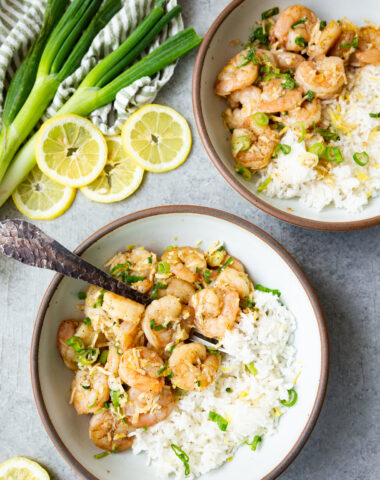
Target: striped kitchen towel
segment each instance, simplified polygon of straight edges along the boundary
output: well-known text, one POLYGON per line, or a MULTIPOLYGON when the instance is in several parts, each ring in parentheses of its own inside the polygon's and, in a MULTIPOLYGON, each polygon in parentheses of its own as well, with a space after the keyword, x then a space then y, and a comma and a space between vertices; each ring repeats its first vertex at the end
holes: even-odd
MULTIPOLYGON (((39 31, 42 21, 46 0, 0 0, 0 113, 2 110, 6 89, 13 75, 39 31)), ((68 99, 87 73, 103 58, 121 44, 154 6, 155 0, 123 0, 123 7, 97 36, 83 59, 80 67, 61 84, 51 104, 45 113, 44 120, 52 116, 68 99)), ((171 65, 160 72, 152 78, 143 78, 119 92, 114 102, 93 112, 89 117, 100 129, 104 133, 110 135, 118 134, 123 123, 139 106, 153 101, 159 90, 169 81, 173 74, 175 65, 171 65)), ((150 47, 149 52, 183 29, 183 21, 179 15, 167 26, 150 47)), ((177 0, 169 0, 167 4, 168 10, 177 5, 177 0)))

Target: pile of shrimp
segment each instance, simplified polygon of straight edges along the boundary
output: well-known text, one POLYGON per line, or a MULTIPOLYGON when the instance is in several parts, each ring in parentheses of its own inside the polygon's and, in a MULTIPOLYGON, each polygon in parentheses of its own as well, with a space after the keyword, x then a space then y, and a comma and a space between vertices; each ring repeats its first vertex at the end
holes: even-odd
POLYGON ((67 319, 60 324, 57 335, 58 350, 67 368, 76 373, 71 387, 71 402, 79 415, 92 414, 89 424, 89 434, 96 446, 110 453, 130 449, 134 439, 133 432, 140 428, 148 428, 166 419, 174 409, 177 399, 183 390, 201 392, 216 380, 221 357, 216 350, 209 350, 203 345, 189 340, 193 326, 206 336, 219 339, 239 321, 241 311, 252 305, 254 287, 241 262, 230 256, 221 244, 217 242, 205 252, 193 247, 168 247, 159 259, 156 254, 141 247, 134 247, 116 255, 107 264, 111 275, 127 283, 140 292, 151 295, 153 300, 147 307, 92 285, 78 296, 85 299, 85 304, 77 306, 84 312, 85 318, 81 321, 67 319))
MULTIPOLYGON (((380 63, 380 27, 373 24, 359 28, 345 17, 340 20, 327 22, 319 19, 311 9, 296 3, 282 11, 275 21, 274 16, 280 12, 277 7, 262 13, 262 23, 255 29, 245 49, 232 58, 219 73, 215 85, 216 94, 226 99, 230 107, 223 113, 226 126, 232 133, 232 154, 237 164, 237 172, 244 174, 263 169, 276 157, 282 135, 291 127, 302 137, 309 131, 322 133, 318 126, 322 120, 321 110, 323 101, 332 99, 340 94, 347 82, 347 73, 353 69, 380 63)), ((323 143, 329 140, 329 134, 322 136, 319 141, 323 143)), ((321 157, 319 162, 327 161, 321 157)))

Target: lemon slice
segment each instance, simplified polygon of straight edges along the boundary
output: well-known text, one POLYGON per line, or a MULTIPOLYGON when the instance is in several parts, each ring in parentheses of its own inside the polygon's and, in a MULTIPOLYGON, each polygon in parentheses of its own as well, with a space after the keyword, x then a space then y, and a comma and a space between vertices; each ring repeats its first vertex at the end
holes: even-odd
POLYGON ((122 131, 122 141, 125 150, 130 157, 144 169, 153 172, 163 172, 175 169, 185 161, 190 151, 192 142, 191 134, 189 126, 187 122, 181 115, 171 108, 154 104, 150 104, 142 107, 130 116, 124 125, 122 131))
POLYGON ((127 156, 123 148, 120 135, 112 137, 106 137, 106 141, 108 150, 108 157, 106 165, 100 175, 90 184, 81 188, 81 192, 91 200, 102 203, 110 203, 123 200, 135 192, 140 185, 144 174, 144 170, 127 156))
POLYGON ((52 180, 48 177, 36 166, 29 174, 23 182, 17 187, 12 196, 14 202, 19 211, 26 216, 35 220, 48 220, 53 219, 63 214, 71 205, 75 197, 76 190, 70 187, 66 187, 52 180))
POLYGON ((49 480, 50 478, 46 470, 42 468, 39 464, 26 458, 21 457, 17 457, 6 461, 0 465, 0 480, 49 480))
POLYGON ((43 124, 37 135, 35 151, 38 165, 43 172, 53 180, 67 186, 78 188, 89 184, 102 172, 107 159, 107 148, 105 140, 101 132, 88 120, 77 115, 67 114, 53 117, 43 124))

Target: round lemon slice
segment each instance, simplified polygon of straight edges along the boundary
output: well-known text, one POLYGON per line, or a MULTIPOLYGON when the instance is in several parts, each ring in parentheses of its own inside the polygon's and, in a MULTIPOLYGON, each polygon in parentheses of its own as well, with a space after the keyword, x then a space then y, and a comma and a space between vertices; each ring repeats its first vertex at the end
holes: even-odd
POLYGON ((122 131, 122 140, 125 151, 133 160, 146 170, 159 173, 175 169, 185 161, 189 154, 192 142, 191 133, 188 123, 179 113, 168 107, 152 104, 142 107, 131 115, 124 125, 122 131))
POLYGON ((107 145, 101 132, 88 120, 77 115, 67 114, 53 117, 43 124, 37 135, 35 151, 38 165, 43 172, 53 180, 67 186, 77 188, 87 185, 96 179, 103 169, 107 159, 107 145))
POLYGON ((14 202, 19 211, 26 216, 35 220, 50 220, 56 218, 64 213, 71 205, 75 197, 76 190, 70 187, 66 187, 52 180, 48 177, 36 166, 29 174, 23 182, 17 187, 12 196, 14 202))
POLYGON ((144 170, 132 160, 128 157, 123 148, 120 135, 112 137, 106 137, 106 141, 108 150, 108 158, 105 167, 98 177, 90 184, 81 188, 81 192, 87 197, 95 202, 106 203, 110 203, 123 200, 135 192, 142 182, 144 170))
POLYGON ((6 461, 0 465, 0 480, 49 480, 50 478, 46 470, 42 468, 39 464, 26 458, 21 457, 17 457, 6 461))

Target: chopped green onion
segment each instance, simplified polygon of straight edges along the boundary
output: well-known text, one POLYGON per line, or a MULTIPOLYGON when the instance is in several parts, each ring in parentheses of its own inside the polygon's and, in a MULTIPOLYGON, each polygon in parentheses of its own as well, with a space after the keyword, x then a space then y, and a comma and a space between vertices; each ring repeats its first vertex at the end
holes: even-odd
POLYGON ((209 419, 214 422, 216 422, 221 431, 226 431, 228 425, 228 421, 216 412, 210 411, 209 414, 209 419))
POLYGON ((233 390, 229 387, 228 387, 224 390, 228 393, 231 393, 232 391, 233 390))
POLYGON ((161 289, 167 289, 169 285, 158 282, 156 283, 155 283, 152 290, 151 297, 153 299, 157 299, 158 297, 158 291, 161 289))
POLYGON ((98 308, 102 306, 103 305, 103 301, 104 295, 106 292, 106 290, 102 289, 99 296, 98 296, 96 301, 93 307, 94 308, 98 308))
POLYGON ((190 475, 189 458, 188 456, 181 448, 174 444, 171 444, 171 447, 177 457, 181 460, 185 467, 185 476, 190 475))
POLYGON ((294 127, 299 127, 300 131, 300 135, 298 141, 298 143, 300 143, 304 140, 306 132, 306 129, 304 123, 300 121, 299 121, 294 124, 294 127))
POLYGON ((249 50, 246 56, 242 55, 241 55, 243 58, 243 62, 237 67, 240 68, 241 68, 251 63, 256 66, 259 62, 259 59, 257 58, 255 48, 252 46, 250 46, 249 50))
POLYGON ((104 402, 104 404, 103 405, 106 410, 108 410, 110 407, 109 402, 104 402))
POLYGON ((337 128, 333 125, 330 128, 332 129, 317 128, 315 122, 313 122, 313 126, 314 130, 324 138, 328 140, 335 141, 339 140, 340 139, 337 128))
POLYGON ((250 296, 245 296, 240 302, 240 307, 243 309, 249 308, 253 308, 255 305, 255 303, 248 297, 250 296))
POLYGON ((258 372, 255 366, 254 362, 250 362, 250 363, 245 365, 246 368, 249 372, 250 373, 254 375, 255 376, 256 376, 258 372))
POLYGON ((196 381, 197 386, 200 387, 201 385, 201 383, 199 379, 198 381, 196 381))
POLYGON ((327 25, 327 22, 323 20, 324 21, 320 21, 320 31, 323 31, 327 25))
POLYGON ((288 89, 293 89, 298 87, 298 85, 294 80, 289 74, 281 74, 285 79, 286 80, 279 85, 281 86, 288 89), (284 77, 285 76, 287 77, 284 77))
POLYGON ((115 390, 111 390, 110 393, 111 400, 113 405, 116 409, 120 407, 120 405, 119 392, 115 390))
POLYGON ((86 390, 90 389, 90 385, 82 385, 82 388, 86 390))
POLYGON ((260 183, 257 189, 257 191, 261 193, 262 192, 266 189, 272 180, 272 178, 270 175, 269 177, 264 180, 264 181, 260 183))
POLYGON ((262 437, 258 435, 256 435, 251 443, 247 442, 244 442, 251 447, 251 450, 256 451, 257 448, 259 443, 262 442, 262 437))
POLYGON ((301 48, 305 48, 308 44, 304 38, 305 37, 300 36, 298 37, 296 37, 295 40, 296 45, 300 46, 301 48))
POLYGON ((250 137, 246 136, 239 136, 241 137, 237 137, 232 140, 232 150, 234 154, 235 155, 242 151, 246 151, 250 148, 251 144, 251 140, 250 137))
POLYGON ((141 427, 144 431, 148 431, 148 428, 146 427, 141 427))
POLYGON ((337 163, 341 163, 343 160, 342 154, 340 149, 338 147, 328 146, 326 152, 326 160, 332 162, 332 161, 336 161, 337 163))
POLYGON ((315 93, 313 91, 309 90, 306 93, 306 98, 308 102, 309 100, 309 102, 313 100, 315 96, 315 93))
POLYGON ((166 274, 170 273, 170 266, 167 262, 163 261, 160 261, 157 266, 157 269, 159 273, 166 274))
POLYGON ((78 299, 81 300, 85 300, 87 296, 85 292, 78 292, 78 299))
POLYGON ((99 355, 99 348, 89 348, 77 353, 75 356, 77 362, 82 364, 83 365, 90 365, 94 364, 97 360, 99 355))
POLYGON ((269 30, 264 26, 258 26, 252 33, 249 40, 252 44, 256 39, 261 45, 265 46, 269 44, 268 36, 269 30))
POLYGON ((85 349, 85 345, 83 339, 77 336, 73 336, 66 341, 66 343, 68 346, 73 348, 75 352, 79 353, 85 349))
POLYGON ((121 270, 123 270, 126 266, 129 269, 131 267, 131 263, 130 262, 126 262, 128 263, 119 264, 115 266, 110 270, 110 274, 113 275, 121 270))
POLYGON ((268 125, 269 121, 269 117, 264 113, 261 112, 257 112, 253 115, 253 119, 257 126, 264 127, 268 125))
POLYGON ((274 151, 274 155, 273 158, 277 158, 278 157, 278 153, 280 150, 286 155, 288 155, 291 151, 291 146, 284 144, 281 144, 277 145, 274 151))
POLYGON ((353 156, 354 161, 360 166, 366 166, 369 160, 369 156, 365 151, 363 152, 356 152, 353 156))
POLYGON ((204 278, 206 283, 209 284, 211 283, 211 271, 207 269, 204 272, 204 278))
POLYGON ((91 326, 91 319, 89 317, 85 317, 85 319, 83 321, 86 326, 91 326))
POLYGON ((254 288, 259 291, 265 292, 267 293, 271 293, 280 297, 281 295, 280 291, 276 289, 270 289, 266 287, 259 284, 257 284, 254 288))
POLYGON ((93 456, 94 459, 101 459, 109 455, 111 453, 107 451, 104 451, 100 453, 93 456))
POLYGON ((148 263, 151 264, 152 264, 152 257, 148 257, 148 263))
POLYGON ((175 346, 174 344, 173 344, 168 351, 169 355, 171 355, 173 353, 175 346))
POLYGON ((279 12, 279 7, 274 7, 272 8, 267 10, 263 12, 262 11, 261 18, 263 20, 267 19, 273 16, 278 14, 279 12))
POLYGON ((128 284, 132 284, 145 280, 145 276, 143 276, 131 275, 123 271, 121 276, 124 282, 128 284))
POLYGON ((288 389, 289 399, 288 401, 282 400, 279 402, 283 405, 287 407, 291 407, 294 406, 297 401, 298 396, 296 391, 293 389, 289 390, 288 389))
MULTIPOLYGON (((163 325, 156 325, 155 319, 151 319, 150 322, 150 326, 151 330, 158 331, 168 328, 163 325)), ((169 327, 169 324, 168 325, 169 327)))
POLYGON ((358 44, 358 36, 355 36, 352 42, 353 43, 344 43, 339 45, 339 49, 348 48, 357 48, 358 44))
POLYGON ((227 261, 220 267, 218 269, 219 274, 221 272, 230 265, 233 261, 234 260, 233 257, 229 257, 227 261))
POLYGON ((378 113, 369 113, 369 116, 372 118, 380 118, 380 112, 378 113))
POLYGON ((167 360, 166 360, 163 366, 157 371, 157 375, 161 375, 166 370, 168 366, 168 364, 167 360))
POLYGON ((113 449, 113 452, 111 452, 115 454, 119 452, 119 446, 116 445, 113 449))
POLYGON ((304 17, 303 17, 296 22, 291 25, 291 28, 294 29, 298 25, 304 24, 308 19, 305 15, 304 17))
POLYGON ((100 360, 99 358, 100 363, 104 366, 106 364, 109 352, 109 350, 107 349, 105 350, 103 350, 100 355, 100 360))
POLYGON ((245 180, 250 181, 252 178, 252 173, 248 168, 243 165, 239 163, 238 162, 235 166, 235 171, 242 176, 245 180))
POLYGON ((96 395, 95 398, 94 402, 92 404, 88 405, 88 408, 93 408, 95 407, 98 400, 98 395, 96 395))
POLYGON ((324 155, 326 151, 326 146, 323 144, 318 142, 314 144, 309 148, 309 152, 315 154, 320 158, 322 158, 324 155))
POLYGON ((217 349, 213 349, 207 348, 208 353, 212 354, 210 355, 215 355, 219 354, 219 351, 217 349))

